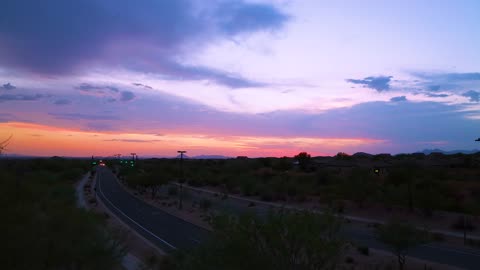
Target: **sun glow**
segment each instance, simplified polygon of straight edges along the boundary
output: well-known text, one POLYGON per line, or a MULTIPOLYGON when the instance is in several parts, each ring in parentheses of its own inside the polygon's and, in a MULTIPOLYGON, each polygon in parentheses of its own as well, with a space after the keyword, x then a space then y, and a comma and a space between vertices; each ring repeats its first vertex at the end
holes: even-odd
POLYGON ((211 153, 229 156, 244 155, 253 156, 290 156, 305 150, 317 155, 335 154, 340 149, 348 149, 385 143, 385 140, 362 138, 323 138, 301 137, 269 137, 247 136, 218 136, 206 134, 167 133, 163 135, 155 134, 118 133, 87 132, 79 130, 27 123, 17 122, 0 123, 0 135, 5 136, 13 134, 12 142, 8 151, 19 154, 44 156, 57 155, 70 156, 111 155, 115 153, 129 153, 134 151, 144 156, 172 156, 180 148, 189 149, 190 155, 197 155, 211 153))

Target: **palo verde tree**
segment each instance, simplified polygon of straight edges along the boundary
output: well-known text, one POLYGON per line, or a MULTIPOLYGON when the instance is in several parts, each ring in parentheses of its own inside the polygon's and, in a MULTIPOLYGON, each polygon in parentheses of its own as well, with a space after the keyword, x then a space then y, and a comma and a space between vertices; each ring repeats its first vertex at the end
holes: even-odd
POLYGON ((376 235, 379 240, 388 246, 397 257, 400 270, 403 270, 406 260, 406 256, 409 250, 428 241, 428 233, 423 231, 419 230, 413 226, 405 222, 402 222, 396 219, 392 219, 385 224, 379 227, 376 232, 376 235))
POLYGON ((234 216, 222 215, 213 218, 212 225, 214 232, 211 240, 195 250, 183 253, 183 256, 178 257, 176 269, 225 269, 238 270, 242 269, 281 270, 297 269, 304 270, 335 269, 345 247, 345 243, 339 234, 341 224, 337 218, 329 213, 321 215, 308 212, 290 212, 283 210, 279 212, 271 212, 267 217, 262 219, 251 215, 234 216))
POLYGON ((306 170, 308 165, 310 164, 311 160, 311 155, 306 152, 301 152, 293 157, 297 160, 301 169, 305 171, 306 170))
POLYGON ((406 186, 407 200, 408 210, 413 213, 414 207, 414 192, 416 181, 418 167, 415 163, 407 162, 402 163, 402 168, 398 167, 391 170, 389 174, 389 182, 400 187, 401 186, 406 186))

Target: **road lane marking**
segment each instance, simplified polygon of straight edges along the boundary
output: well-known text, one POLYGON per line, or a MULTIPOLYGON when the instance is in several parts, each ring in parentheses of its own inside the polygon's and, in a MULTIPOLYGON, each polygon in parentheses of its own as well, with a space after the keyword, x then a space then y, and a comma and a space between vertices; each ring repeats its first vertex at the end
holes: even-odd
POLYGON ((100 181, 98 181, 99 189, 99 190, 102 195, 110 204, 113 207, 131 221, 138 226, 148 233, 154 237, 159 240, 166 245, 171 248, 176 250, 178 249, 166 241, 162 239, 144 227, 131 218, 113 204, 105 195, 102 190, 100 181))

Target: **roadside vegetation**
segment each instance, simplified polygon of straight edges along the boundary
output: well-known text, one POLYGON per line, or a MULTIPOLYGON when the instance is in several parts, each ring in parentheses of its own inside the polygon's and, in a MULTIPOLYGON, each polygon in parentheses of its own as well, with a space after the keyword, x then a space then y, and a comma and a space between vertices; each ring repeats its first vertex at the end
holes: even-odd
POLYGON ((54 157, 39 159, 0 159, 0 206, 2 210, 2 220, 0 224, 0 231, 2 242, 2 251, 0 255, 1 269, 116 269, 124 253, 123 244, 117 237, 105 229, 103 218, 83 209, 77 208, 74 187, 74 183, 90 169, 90 162, 76 159, 66 159, 54 157))
POLYGON ((227 215, 219 215, 212 219, 213 234, 211 240, 194 249, 180 252, 170 257, 168 261, 163 263, 165 268, 173 270, 204 269, 239 269, 285 270, 296 269, 308 270, 325 269, 336 269, 342 262, 343 254, 347 247, 347 243, 340 237, 341 221, 330 214, 319 215, 308 212, 290 212, 282 210, 278 212, 271 212, 264 220, 252 215, 231 216, 227 215))
MULTIPOLYGON (((312 157, 307 153, 301 153, 294 157, 245 159, 247 158, 216 160, 184 160, 185 176, 188 185, 196 187, 207 187, 220 192, 242 195, 270 202, 299 203, 308 202, 327 205, 342 213, 347 207, 361 209, 372 207, 383 207, 386 211, 403 210, 417 213, 426 217, 432 217, 439 210, 463 213, 474 215, 480 215, 480 184, 477 180, 480 175, 480 154, 468 155, 416 154, 391 156, 387 154, 371 155, 350 155, 340 153, 334 157, 312 157)), ((151 159, 139 161, 134 168, 123 169, 119 172, 121 177, 129 185, 143 191, 149 190, 154 197, 156 192, 156 187, 172 181, 178 181, 180 176, 179 161, 170 159, 151 159)))

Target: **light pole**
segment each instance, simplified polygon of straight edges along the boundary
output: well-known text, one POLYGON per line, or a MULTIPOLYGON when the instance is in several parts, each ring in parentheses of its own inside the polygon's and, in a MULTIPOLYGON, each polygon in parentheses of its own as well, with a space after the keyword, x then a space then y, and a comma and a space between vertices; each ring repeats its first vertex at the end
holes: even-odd
MULTIPOLYGON (((464 238, 464 246, 467 242, 467 217, 465 213, 464 212, 463 218, 463 222, 464 238)), ((480 142, 480 137, 475 140, 476 142, 480 142)))
POLYGON ((183 185, 184 179, 183 162, 183 156, 187 151, 180 150, 176 152, 179 153, 180 153, 180 174, 181 172, 180 187, 179 204, 179 208, 181 211, 183 204, 183 185))

